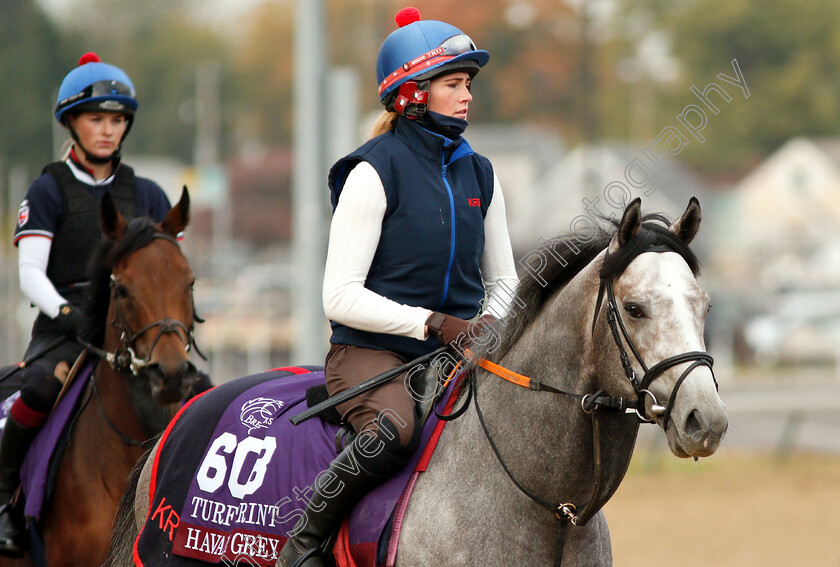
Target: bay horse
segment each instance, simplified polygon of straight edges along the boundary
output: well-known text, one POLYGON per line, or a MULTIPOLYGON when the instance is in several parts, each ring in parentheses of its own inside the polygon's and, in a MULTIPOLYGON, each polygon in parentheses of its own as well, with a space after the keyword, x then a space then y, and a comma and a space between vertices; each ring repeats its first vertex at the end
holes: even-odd
MULTIPOLYGON (((527 274, 521 278, 507 316, 476 338, 474 352, 463 351, 472 369, 458 418, 446 424, 427 470, 417 480, 402 523, 395 565, 554 566, 610 566, 612 557, 608 527, 601 507, 612 496, 626 473, 640 422, 654 422, 665 431, 671 451, 678 457, 706 457, 715 453, 728 427, 728 416, 718 393, 703 335, 710 296, 698 285, 699 264, 689 245, 700 227, 700 205, 693 197, 681 217, 672 223, 660 215, 642 215, 638 198, 627 206, 621 219, 588 235, 569 234, 550 241, 535 252, 527 274)), ((107 567, 132 566, 132 546, 150 511, 151 458, 132 475, 137 488, 123 496, 107 567)), ((294 466, 288 458, 272 458, 269 467, 294 466)), ((160 553, 161 562, 175 559, 160 553)))
MULTIPOLYGON (((194 343, 192 331, 196 320, 192 293, 194 276, 176 238, 189 221, 189 196, 185 186, 180 199, 159 225, 144 217, 126 222, 106 192, 100 203, 101 226, 106 237, 92 258, 90 263, 91 285, 86 315, 95 326, 87 350, 99 356, 78 413, 70 427, 68 442, 58 464, 53 494, 36 523, 43 541, 46 564, 51 567, 99 565, 106 554, 114 513, 130 471, 175 413, 196 378, 197 370, 188 358, 194 343)), ((31 557, 16 559, 0 556, 0 566, 30 565, 31 557)))

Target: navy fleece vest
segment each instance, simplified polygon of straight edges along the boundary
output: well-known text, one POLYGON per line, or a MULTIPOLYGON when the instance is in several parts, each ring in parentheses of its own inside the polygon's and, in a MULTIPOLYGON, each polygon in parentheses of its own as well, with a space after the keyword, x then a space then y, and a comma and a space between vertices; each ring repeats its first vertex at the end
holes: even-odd
MULTIPOLYGON (((485 293, 480 272, 480 264, 484 249, 484 218, 493 196, 493 171, 489 159, 474 153, 463 137, 453 141, 425 129, 401 116, 395 130, 371 140, 335 164, 330 172, 329 181, 333 209, 337 205, 347 175, 358 162, 366 161, 375 168, 384 186, 387 203, 380 240, 364 285, 373 292, 405 305, 418 306, 466 319, 474 317, 478 312, 485 293)), ((332 321, 332 342, 393 351, 410 359, 428 353, 440 344, 434 339, 423 341, 401 336, 364 332, 332 321)))

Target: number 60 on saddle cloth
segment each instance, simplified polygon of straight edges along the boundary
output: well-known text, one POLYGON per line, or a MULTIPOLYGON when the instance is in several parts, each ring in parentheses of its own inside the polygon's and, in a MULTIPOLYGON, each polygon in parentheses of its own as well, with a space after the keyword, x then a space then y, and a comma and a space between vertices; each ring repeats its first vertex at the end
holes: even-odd
MULTIPOLYGON (((303 514, 320 475, 337 455, 334 439, 339 427, 315 418, 294 427, 288 419, 306 409, 306 389, 325 383, 323 372, 291 368, 271 371, 222 384, 191 401, 168 426, 154 459, 149 489, 150 509, 134 548, 135 564, 148 567, 212 563, 273 566, 289 532, 303 514)), ((349 517, 349 541, 344 542, 358 567, 375 567, 378 540, 423 451, 419 451, 401 472, 363 498, 349 517)), ((424 447, 438 421, 434 417, 424 425, 421 442, 424 447)), ((440 412, 450 394, 451 386, 437 404, 440 412)))

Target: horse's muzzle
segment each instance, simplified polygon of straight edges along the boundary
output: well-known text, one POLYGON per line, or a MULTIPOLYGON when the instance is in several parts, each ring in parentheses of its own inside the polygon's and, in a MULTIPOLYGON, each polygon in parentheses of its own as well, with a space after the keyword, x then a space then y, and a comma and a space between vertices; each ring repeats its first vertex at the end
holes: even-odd
POLYGON ((157 403, 162 405, 179 402, 186 398, 197 377, 197 369, 191 361, 185 359, 176 369, 166 368, 161 362, 152 362, 146 366, 145 371, 150 383, 152 396, 157 403))
POLYGON ((674 426, 667 429, 666 434, 672 452, 679 457, 707 457, 714 453, 719 446, 728 429, 728 417, 722 405, 706 404, 701 404, 675 417, 674 426))

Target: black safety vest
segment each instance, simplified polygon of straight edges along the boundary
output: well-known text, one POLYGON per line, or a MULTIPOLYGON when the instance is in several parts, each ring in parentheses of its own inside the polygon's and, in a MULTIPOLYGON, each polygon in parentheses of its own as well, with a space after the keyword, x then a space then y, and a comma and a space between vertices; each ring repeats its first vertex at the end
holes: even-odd
MULTIPOLYGON (((91 193, 88 186, 75 177, 67 164, 63 162, 54 162, 45 166, 42 172, 51 174, 56 181, 62 200, 62 209, 53 238, 47 269, 47 276, 58 290, 87 280, 87 266, 89 258, 102 238, 100 215, 100 199, 91 193)), ((135 211, 135 173, 128 165, 120 164, 109 192, 118 210, 127 220, 133 218, 135 211)))

